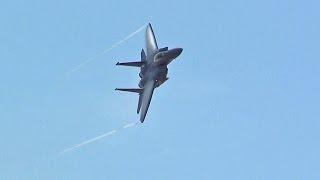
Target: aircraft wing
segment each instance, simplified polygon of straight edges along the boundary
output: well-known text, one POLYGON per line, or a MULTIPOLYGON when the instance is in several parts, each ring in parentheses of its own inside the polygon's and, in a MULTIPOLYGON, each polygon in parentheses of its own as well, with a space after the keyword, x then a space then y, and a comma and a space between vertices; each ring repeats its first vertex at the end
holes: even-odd
POLYGON ((139 96, 141 96, 141 100, 139 97, 139 100, 141 104, 140 119, 140 120, 142 124, 145 118, 151 101, 156 82, 154 80, 150 80, 146 82, 144 87, 143 89, 143 93, 139 96))
POLYGON ((146 38, 145 36, 146 42, 146 46, 147 56, 149 57, 153 55, 154 55, 154 54, 158 49, 158 48, 156 40, 151 24, 149 23, 146 29, 146 38))

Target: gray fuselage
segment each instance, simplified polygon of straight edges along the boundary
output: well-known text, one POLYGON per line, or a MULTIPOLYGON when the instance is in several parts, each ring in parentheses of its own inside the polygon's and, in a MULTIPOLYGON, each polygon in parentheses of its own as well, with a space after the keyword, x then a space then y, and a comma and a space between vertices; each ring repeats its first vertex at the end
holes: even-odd
POLYGON ((167 77, 168 71, 167 65, 174 59, 180 55, 182 51, 182 48, 176 48, 169 50, 167 49, 169 48, 162 48, 157 51, 157 52, 146 57, 146 62, 141 68, 139 75, 141 78, 139 85, 140 88, 143 88, 145 83, 149 80, 155 80, 156 82, 156 87, 158 87, 168 79, 167 77))

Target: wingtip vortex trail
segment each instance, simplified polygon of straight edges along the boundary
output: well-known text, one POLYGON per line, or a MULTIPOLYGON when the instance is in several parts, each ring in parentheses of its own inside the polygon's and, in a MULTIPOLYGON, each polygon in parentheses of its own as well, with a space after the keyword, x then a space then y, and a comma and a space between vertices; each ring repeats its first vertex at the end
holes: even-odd
POLYGON ((85 65, 91 62, 100 56, 108 52, 117 47, 128 40, 135 36, 138 33, 144 29, 148 25, 143 25, 135 31, 130 34, 121 40, 113 44, 113 45, 97 54, 89 58, 88 58, 84 61, 76 66, 72 69, 66 73, 68 75, 79 70, 80 69, 85 65))
POLYGON ((65 149, 60 152, 59 155, 60 156, 66 153, 77 149, 81 147, 89 144, 99 140, 108 136, 112 135, 116 133, 121 129, 126 129, 131 127, 135 127, 133 126, 140 124, 137 122, 131 122, 133 123, 129 123, 125 125, 118 129, 114 129, 105 133, 90 139, 71 147, 65 149))
POLYGON ((123 126, 124 129, 134 126, 138 124, 137 122, 132 122, 134 123, 130 123, 128 124, 123 126))

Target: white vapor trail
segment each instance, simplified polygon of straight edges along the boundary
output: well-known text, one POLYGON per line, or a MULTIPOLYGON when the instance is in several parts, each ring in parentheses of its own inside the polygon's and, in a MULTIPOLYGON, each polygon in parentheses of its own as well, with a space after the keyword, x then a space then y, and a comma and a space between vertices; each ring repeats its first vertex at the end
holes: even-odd
POLYGON ((123 43, 133 37, 138 33, 143 30, 146 26, 147 25, 144 25, 142 26, 138 29, 132 33, 127 36, 123 39, 117 42, 110 47, 101 52, 90 58, 89 58, 83 62, 76 66, 71 70, 66 74, 68 74, 72 73, 78 70, 84 66, 85 65, 96 59, 98 57, 110 51, 123 43))
POLYGON ((125 129, 133 126, 137 124, 138 123, 130 123, 124 126, 122 127, 125 129))
POLYGON ((116 133, 117 132, 121 129, 125 129, 131 127, 132 127, 138 124, 139 123, 130 123, 126 125, 125 125, 121 128, 112 130, 96 137, 90 139, 83 142, 79 144, 66 149, 65 149, 58 154, 63 155, 65 153, 69 152, 86 145, 90 143, 92 143, 96 141, 111 135, 116 133))

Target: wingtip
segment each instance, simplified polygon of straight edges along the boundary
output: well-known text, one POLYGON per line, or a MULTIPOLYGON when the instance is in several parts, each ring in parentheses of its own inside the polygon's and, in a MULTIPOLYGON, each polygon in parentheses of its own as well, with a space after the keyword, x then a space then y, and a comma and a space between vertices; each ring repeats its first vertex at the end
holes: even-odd
POLYGON ((116 65, 119 65, 119 62, 117 62, 116 65))
POLYGON ((140 118, 140 122, 143 123, 145 119, 145 115, 141 114, 140 118))
POLYGON ((149 22, 147 26, 147 29, 151 29, 153 31, 151 23, 149 22))

